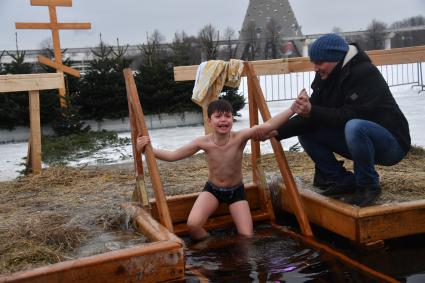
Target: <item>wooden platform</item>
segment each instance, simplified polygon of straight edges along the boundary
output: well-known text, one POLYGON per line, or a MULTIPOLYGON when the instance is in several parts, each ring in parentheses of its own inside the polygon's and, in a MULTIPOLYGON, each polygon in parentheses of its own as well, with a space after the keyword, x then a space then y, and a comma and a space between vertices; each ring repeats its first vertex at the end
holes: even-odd
MULTIPOLYGON (((361 208, 351 205, 339 200, 324 196, 309 189, 300 188, 300 193, 309 221, 315 224, 360 244, 367 244, 382 240, 422 233, 425 233, 425 200, 377 205, 361 208)), ((178 235, 187 233, 186 221, 198 193, 179 195, 180 196, 167 197, 167 202, 174 227, 174 233, 178 235)), ((246 184, 246 191, 247 199, 251 209, 251 213, 254 221, 270 220, 270 215, 264 212, 260 205, 258 197, 257 186, 253 184, 246 184)), ((233 222, 226 205, 221 205, 208 221, 206 225, 207 229, 232 226, 233 222)), ((285 211, 293 213, 293 203, 284 187, 281 194, 282 207, 285 211)), ((157 219, 157 209, 154 201, 151 201, 152 216, 157 219)))
MULTIPOLYGON (((366 244, 382 240, 417 234, 425 233, 425 200, 376 205, 362 208, 350 205, 342 201, 324 196, 309 189, 299 188, 300 193, 309 221, 315 224, 360 244, 366 244)), ((186 221, 198 193, 179 195, 180 196, 167 197, 167 202, 174 227, 174 233, 178 235, 187 233, 186 221)), ((250 205, 252 216, 254 221, 270 220, 270 216, 261 209, 257 191, 259 189, 253 184, 246 184, 247 199, 250 205)), ((234 225, 226 205, 221 205, 207 222, 206 228, 211 229, 234 225)), ((283 187, 281 195, 282 206, 285 211, 293 213, 293 203, 283 187)), ((152 200, 152 217, 157 218, 155 202, 152 200)))
POLYGON ((0 283, 12 282, 17 283, 23 283, 28 282, 35 283, 72 282, 91 282, 95 283, 116 282, 182 282, 184 278, 185 263, 184 242, 166 229, 142 209, 136 208, 135 219, 139 229, 152 242, 125 249, 118 250, 73 260, 66 261, 29 270, 19 272, 4 276, 0 275, 0 283))
MULTIPOLYGON (((425 200, 385 204, 377 205, 361 208, 351 205, 339 200, 327 197, 308 189, 299 188, 299 189, 309 221, 360 244, 366 244, 381 240, 394 238, 416 234, 425 233, 425 200)), ((293 206, 289 196, 284 188, 282 191, 281 198, 282 204, 282 208, 286 211, 293 213, 293 206)))

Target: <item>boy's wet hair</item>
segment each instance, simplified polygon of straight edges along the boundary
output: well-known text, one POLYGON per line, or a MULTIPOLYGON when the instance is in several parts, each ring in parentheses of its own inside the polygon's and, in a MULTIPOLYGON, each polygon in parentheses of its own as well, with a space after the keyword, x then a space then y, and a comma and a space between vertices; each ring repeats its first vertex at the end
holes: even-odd
POLYGON ((225 113, 233 113, 233 108, 231 104, 227 101, 223 99, 219 99, 212 102, 208 105, 207 114, 208 112, 208 118, 212 118, 211 117, 214 112, 225 113))

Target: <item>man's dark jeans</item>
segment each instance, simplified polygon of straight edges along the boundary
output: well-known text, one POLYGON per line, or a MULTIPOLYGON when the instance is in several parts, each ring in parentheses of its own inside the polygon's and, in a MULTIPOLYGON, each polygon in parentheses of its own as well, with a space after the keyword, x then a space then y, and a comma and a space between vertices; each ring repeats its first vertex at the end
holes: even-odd
POLYGON ((379 186, 379 176, 375 169, 375 164, 390 166, 399 162, 405 155, 405 153, 397 141, 389 131, 383 127, 373 122, 359 119, 352 119, 346 123, 344 130, 340 130, 331 128, 320 128, 313 132, 299 136, 299 140, 304 149, 324 175, 336 182, 342 184, 356 184, 361 187, 375 187, 379 186), (354 161, 354 176, 345 170, 341 163, 336 160, 334 152, 346 158, 354 161))

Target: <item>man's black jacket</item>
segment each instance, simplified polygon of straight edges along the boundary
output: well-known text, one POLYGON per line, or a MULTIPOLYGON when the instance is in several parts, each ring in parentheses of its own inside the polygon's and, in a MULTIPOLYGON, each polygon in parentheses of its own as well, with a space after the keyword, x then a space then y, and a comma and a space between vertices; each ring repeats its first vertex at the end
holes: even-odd
POLYGON ((307 118, 296 115, 278 129, 278 140, 300 135, 313 131, 320 127, 329 127, 343 130, 346 123, 350 120, 356 118, 368 120, 376 123, 384 127, 392 133, 406 153, 410 148, 411 143, 408 123, 391 93, 388 85, 379 71, 371 62, 367 54, 354 44, 350 48, 345 57, 344 62, 339 63, 334 69, 327 79, 322 80, 317 73, 311 86, 313 91, 310 100, 311 106, 310 116, 307 118))

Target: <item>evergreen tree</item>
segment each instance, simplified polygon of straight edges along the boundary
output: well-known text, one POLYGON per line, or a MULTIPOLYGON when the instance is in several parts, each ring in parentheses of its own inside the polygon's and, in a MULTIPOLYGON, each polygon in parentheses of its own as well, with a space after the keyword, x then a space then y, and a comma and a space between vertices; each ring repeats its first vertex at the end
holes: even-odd
POLYGON ((142 64, 137 73, 136 78, 136 82, 141 103, 142 103, 145 114, 174 113, 178 113, 186 111, 197 111, 199 107, 191 101, 193 82, 175 82, 173 76, 173 69, 172 64, 167 63, 165 60, 157 60, 151 66, 148 64, 142 64))
POLYGON ((101 120, 105 118, 120 118, 128 116, 128 108, 126 96, 125 83, 123 75, 123 69, 129 66, 130 61, 124 57, 123 47, 118 44, 116 51, 112 47, 105 44, 101 40, 98 48, 92 51, 95 58, 90 62, 90 67, 79 83, 79 91, 73 97, 71 102, 76 104, 79 108, 79 111, 82 118, 89 119, 101 120))
MULTIPOLYGON (((25 126, 29 126, 29 100, 27 92, 12 92, 10 93, 2 93, 0 96, 0 128, 5 128, 11 130, 19 125, 25 126)), ((31 73, 32 69, 32 64, 25 62, 26 51, 19 51, 18 46, 16 52, 17 53, 5 52, 12 58, 12 62, 4 64, 4 73, 9 74, 27 74, 31 73)))
MULTIPOLYGON (((59 91, 56 89, 51 90, 45 90, 40 92, 40 115, 42 124, 49 124, 61 118, 64 114, 60 107, 59 91)), ((78 80, 78 78, 72 76, 65 73, 64 78, 66 90, 67 97, 71 95, 71 91, 75 91, 78 80)), ((50 45, 49 45, 41 51, 41 55, 46 57, 53 61, 54 59, 54 50, 50 48, 50 45)), ((56 69, 46 65, 41 64, 39 69, 40 69, 45 73, 56 73, 56 69)), ((69 57, 64 60, 62 60, 62 64, 66 66, 71 67, 71 61, 69 57)), ((66 50, 67 49, 63 49, 61 53, 65 54, 66 50)), ((70 104, 68 100, 66 103, 70 104)))
MULTIPOLYGON (((142 45, 140 49, 143 62, 139 68, 136 77, 136 82, 141 103, 142 103, 144 112, 147 114, 172 113, 178 113, 186 111, 196 111, 200 109, 191 101, 193 82, 175 82, 173 75, 173 64, 168 61, 165 53, 160 53, 160 43, 158 34, 149 38, 146 45, 142 45)), ((181 49, 189 46, 181 43, 175 43, 171 60, 175 59, 182 63, 189 58, 182 56, 181 49)))
POLYGON ((78 108, 74 104, 70 102, 72 98, 72 94, 68 94, 65 98, 65 106, 57 109, 58 114, 52 124, 52 127, 56 134, 60 136, 67 136, 72 134, 89 132, 90 126, 86 125, 81 121, 80 116, 78 112, 78 108))
POLYGON ((199 41, 196 37, 192 36, 187 36, 184 31, 180 33, 175 33, 173 41, 169 46, 172 52, 169 61, 173 62, 174 66, 180 66, 193 65, 200 64, 201 60, 201 49, 199 45, 199 41))
MULTIPOLYGON (((78 78, 65 73, 64 76, 66 92, 64 108, 60 106, 59 95, 58 90, 50 90, 42 91, 40 95, 41 106, 40 108, 41 116, 51 124, 53 129, 58 136, 66 136, 77 133, 81 133, 89 131, 90 127, 88 126, 84 126, 84 122, 81 121, 78 111, 78 107, 71 103, 72 99, 77 93, 78 78)), ((54 59, 54 50, 48 46, 42 50, 42 55, 52 60, 54 59)), ((46 65, 41 65, 41 68, 48 73, 55 73, 57 70, 46 65)), ((70 58, 62 59, 62 64, 71 68, 72 63, 70 58)), ((66 48, 60 53, 65 54, 66 52, 66 48)))
POLYGON ((4 56, 5 52, 5 50, 3 50, 0 54, 0 75, 3 75, 4 73, 2 61, 2 57, 4 56))
POLYGON ((192 43, 188 39, 185 33, 183 32, 181 33, 175 33, 173 42, 169 45, 169 46, 172 51, 171 61, 172 61, 175 66, 178 66, 189 65, 191 61, 190 54, 191 56, 192 43))
POLYGON ((228 101, 232 104, 233 111, 233 115, 236 116, 240 116, 240 113, 237 112, 244 108, 245 104, 245 99, 243 95, 238 94, 238 88, 232 88, 225 86, 224 87, 220 96, 221 99, 224 99, 228 101))

